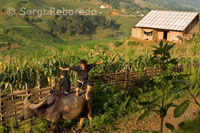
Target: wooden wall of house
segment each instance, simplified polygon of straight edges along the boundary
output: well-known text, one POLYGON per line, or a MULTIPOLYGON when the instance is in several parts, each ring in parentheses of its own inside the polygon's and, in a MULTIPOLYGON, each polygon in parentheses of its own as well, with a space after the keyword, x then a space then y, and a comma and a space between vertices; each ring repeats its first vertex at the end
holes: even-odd
POLYGON ((132 35, 131 36, 135 38, 139 38, 145 40, 153 40, 154 39, 153 36, 155 35, 154 31, 156 30, 144 28, 133 28, 132 31, 132 35))
POLYGON ((158 36, 159 34, 157 30, 154 30, 153 33, 153 39, 156 43, 158 40, 158 36))
POLYGON ((137 38, 142 38, 142 28, 133 28, 132 31, 132 37, 137 38))
POLYGON ((164 35, 164 31, 158 31, 158 40, 163 40, 164 35))
POLYGON ((168 41, 173 42, 179 43, 183 43, 183 33, 178 31, 169 31, 168 34, 168 41))
POLYGON ((147 40, 153 40, 153 37, 154 33, 153 35, 154 31, 153 29, 143 28, 142 31, 142 36, 143 34, 142 39, 147 40))
MULTIPOLYGON (((132 31, 132 36, 133 38, 137 38, 145 40, 152 40, 156 42, 164 39, 164 32, 166 31, 162 30, 159 30, 147 28, 133 28, 132 31), (149 34, 147 33, 151 33, 152 31, 152 34, 149 34)), ((184 41, 184 37, 183 32, 177 31, 168 31, 167 37, 167 41, 178 43, 183 43, 184 41)))
POLYGON ((136 38, 137 38, 137 28, 132 28, 131 37, 136 38))
POLYGON ((194 35, 200 31, 200 23, 199 14, 192 22, 184 31, 183 33, 185 34, 183 36, 185 40, 192 39, 190 38, 194 37, 194 35))
POLYGON ((188 27, 184 30, 184 34, 197 34, 195 33, 199 32, 199 16, 197 16, 188 27))
MULTIPOLYGON (((168 31, 167 37, 167 41, 179 43, 182 43, 183 41, 182 37, 183 39, 183 33, 178 31, 168 31)), ((158 32, 157 40, 164 40, 164 32, 166 31, 162 30, 158 30, 157 32, 158 32)))

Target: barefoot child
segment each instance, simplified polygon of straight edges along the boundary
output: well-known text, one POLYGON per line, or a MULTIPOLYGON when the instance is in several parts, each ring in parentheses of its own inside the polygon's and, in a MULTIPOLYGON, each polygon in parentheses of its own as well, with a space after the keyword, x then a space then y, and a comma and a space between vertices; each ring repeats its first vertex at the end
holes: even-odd
POLYGON ((91 83, 88 79, 88 75, 90 70, 95 66, 99 64, 101 64, 105 61, 102 61, 97 63, 91 64, 87 64, 87 61, 85 60, 81 60, 80 62, 80 66, 74 67, 64 68, 60 67, 59 69, 63 71, 67 71, 72 70, 77 72, 78 74, 78 78, 76 86, 76 96, 78 96, 79 90, 80 87, 83 86, 87 86, 86 96, 86 100, 89 100, 88 95, 89 92, 91 88, 91 83))

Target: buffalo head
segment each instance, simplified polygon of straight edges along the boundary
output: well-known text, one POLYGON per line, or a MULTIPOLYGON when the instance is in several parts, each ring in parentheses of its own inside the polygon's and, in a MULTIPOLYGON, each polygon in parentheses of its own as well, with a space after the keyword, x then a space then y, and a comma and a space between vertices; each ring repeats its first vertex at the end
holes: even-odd
POLYGON ((24 100, 24 103, 23 108, 21 112, 17 117, 18 122, 19 121, 26 120, 35 116, 35 109, 36 111, 38 107, 39 108, 42 104, 43 105, 46 100, 44 100, 41 102, 37 104, 35 104, 30 100, 30 96, 33 94, 29 94, 24 100))

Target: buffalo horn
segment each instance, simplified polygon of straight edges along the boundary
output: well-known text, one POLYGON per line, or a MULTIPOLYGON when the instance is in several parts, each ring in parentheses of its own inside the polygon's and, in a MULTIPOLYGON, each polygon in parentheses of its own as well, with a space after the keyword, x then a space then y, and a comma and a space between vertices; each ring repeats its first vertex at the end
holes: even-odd
POLYGON ((24 105, 28 104, 29 103, 30 105, 30 96, 33 94, 29 94, 24 100, 24 105))
POLYGON ((37 104, 32 104, 28 107, 31 109, 37 109, 38 108, 46 102, 46 99, 44 99, 44 100, 37 104))

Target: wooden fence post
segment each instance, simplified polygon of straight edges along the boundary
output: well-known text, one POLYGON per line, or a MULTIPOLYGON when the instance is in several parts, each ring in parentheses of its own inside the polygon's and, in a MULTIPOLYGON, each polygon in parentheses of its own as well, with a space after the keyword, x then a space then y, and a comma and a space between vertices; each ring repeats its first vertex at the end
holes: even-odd
POLYGON ((39 100, 41 100, 41 91, 40 84, 38 84, 38 90, 39 100))
POLYGON ((27 96, 29 92, 28 91, 28 87, 26 82, 25 84, 26 94, 27 96))
MULTIPOLYGON (((16 116, 16 110, 14 98, 14 95, 12 95, 11 100, 12 100, 12 104, 13 108, 12 107, 13 111, 13 115, 16 116)), ((13 89, 11 84, 10 83, 10 88, 11 94, 14 94, 13 89)))
POLYGON ((1 126, 2 126, 3 121, 3 117, 2 114, 3 116, 2 109, 2 99, 1 95, 2 97, 1 88, 0 91, 0 116, 1 126))
MULTIPOLYGON (((25 83, 26 95, 30 94, 29 93, 28 87, 27 83, 25 83)), ((29 120, 31 124, 32 126, 31 120, 29 120)), ((32 131, 32 127, 31 125, 31 129, 32 131)))
POLYGON ((124 90, 126 87, 126 83, 127 77, 126 79, 127 74, 126 70, 123 76, 124 79, 121 80, 124 80, 124 85, 123 83, 124 86, 124 90))

